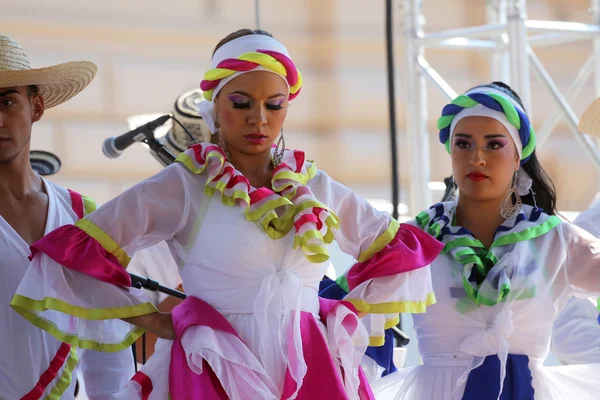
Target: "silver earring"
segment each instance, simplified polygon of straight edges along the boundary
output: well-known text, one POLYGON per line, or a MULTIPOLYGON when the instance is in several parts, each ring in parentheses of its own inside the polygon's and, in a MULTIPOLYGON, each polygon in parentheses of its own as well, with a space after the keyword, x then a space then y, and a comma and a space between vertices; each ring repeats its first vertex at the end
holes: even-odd
POLYGON ((537 209, 538 209, 537 202, 536 203, 535 193, 532 189, 531 187, 529 190, 529 191, 532 197, 533 202, 534 204, 534 208, 537 209))
POLYGON ((220 147, 224 154, 226 158, 226 160, 231 162, 231 158, 226 145, 219 131, 220 125, 216 116, 215 115, 215 120, 214 125, 216 129, 217 130, 213 133, 218 136, 218 140, 217 145, 220 147))
POLYGON ((286 147, 285 146, 285 142, 283 129, 282 127, 280 136, 273 154, 272 160, 272 164, 275 169, 281 162, 285 152, 286 147))
POLYGON ((500 212, 501 216, 505 219, 510 219, 514 217, 521 211, 522 205, 522 201, 519 195, 516 190, 516 185, 518 177, 518 172, 515 172, 511 188, 508 193, 504 198, 501 203, 500 208, 500 212), (515 199, 513 204, 513 195, 515 199))
POLYGON ((231 158, 229 152, 225 143, 222 137, 218 131, 216 133, 218 136, 218 146, 220 147, 224 154, 227 161, 231 162, 231 158))
POLYGON ((449 177, 444 179, 444 183, 446 187, 444 194, 441 201, 443 202, 452 201, 456 200, 456 195, 457 185, 452 175, 449 177))

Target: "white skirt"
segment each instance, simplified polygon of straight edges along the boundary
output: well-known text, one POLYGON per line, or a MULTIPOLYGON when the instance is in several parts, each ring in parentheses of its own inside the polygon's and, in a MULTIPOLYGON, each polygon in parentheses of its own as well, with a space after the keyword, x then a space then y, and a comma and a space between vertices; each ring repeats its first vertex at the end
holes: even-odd
MULTIPOLYGON (((454 365, 440 366, 422 365, 420 366, 401 369, 396 372, 376 381, 372 382, 372 388, 377 400, 462 400, 466 384, 460 386, 456 384, 461 376, 469 367, 465 365, 454 365)), ((536 400, 596 400, 600 398, 600 364, 589 364, 548 367, 530 362, 532 381, 536 400)), ((481 399, 485 400, 496 400, 494 399, 481 399)))

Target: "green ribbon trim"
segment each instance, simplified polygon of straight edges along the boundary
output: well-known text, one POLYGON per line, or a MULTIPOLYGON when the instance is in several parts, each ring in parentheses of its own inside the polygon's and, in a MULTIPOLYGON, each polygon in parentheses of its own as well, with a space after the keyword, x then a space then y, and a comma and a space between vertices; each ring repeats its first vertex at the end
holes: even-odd
POLYGON ((72 381, 73 372, 78 363, 78 357, 75 349, 71 348, 69 354, 68 360, 59 380, 55 386, 45 399, 46 400, 60 400, 65 391, 67 390, 70 385, 72 381))
MULTIPOLYGON (((540 224, 525 229, 519 232, 510 233, 496 238, 490 247, 486 249, 482 242, 472 237, 463 236, 446 242, 442 254, 448 253, 455 249, 464 248, 457 251, 453 256, 463 266, 463 272, 470 273, 473 265, 482 276, 486 277, 489 271, 497 264, 499 260, 493 249, 520 242, 531 240, 546 234, 560 224, 561 220, 555 216, 549 216, 547 220, 540 224)), ((485 279, 475 288, 463 273, 462 280, 465 292, 470 299, 478 305, 492 306, 506 299, 511 289, 509 283, 502 285, 498 290, 498 296, 495 300, 480 295, 479 290, 485 279)), ((440 239, 441 228, 438 222, 431 219, 430 211, 423 211, 415 218, 419 227, 433 236, 440 239)), ((456 101, 463 102, 468 101, 459 97, 456 101)), ((598 305, 600 311, 600 298, 598 305)), ((451 220, 454 221, 455 214, 451 220)))

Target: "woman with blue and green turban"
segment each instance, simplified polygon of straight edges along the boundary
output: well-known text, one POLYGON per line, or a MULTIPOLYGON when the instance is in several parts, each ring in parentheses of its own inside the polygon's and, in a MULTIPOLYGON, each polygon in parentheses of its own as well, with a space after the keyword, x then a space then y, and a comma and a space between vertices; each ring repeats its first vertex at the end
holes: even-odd
POLYGON ((417 216, 414 224, 441 241, 445 248, 431 265, 433 287, 438 302, 424 313, 413 317, 424 365, 398 371, 376 382, 374 388, 377 399, 494 400, 521 400, 594 399, 600 392, 600 364, 553 367, 542 366, 549 350, 553 321, 571 296, 586 298, 600 295, 600 240, 579 228, 556 217, 556 195, 552 184, 536 158, 534 130, 518 95, 505 84, 495 82, 471 89, 444 107, 438 122, 440 141, 451 155, 453 176, 459 191, 456 199, 435 205, 417 216))

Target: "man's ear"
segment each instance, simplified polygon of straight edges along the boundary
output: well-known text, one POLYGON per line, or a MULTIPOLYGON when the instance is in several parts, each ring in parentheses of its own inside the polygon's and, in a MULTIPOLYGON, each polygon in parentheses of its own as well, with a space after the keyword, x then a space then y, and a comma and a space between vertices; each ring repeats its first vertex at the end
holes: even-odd
POLYGON ((36 122, 40 120, 44 114, 45 108, 43 97, 39 95, 34 95, 31 100, 32 104, 32 118, 33 122, 36 122))

